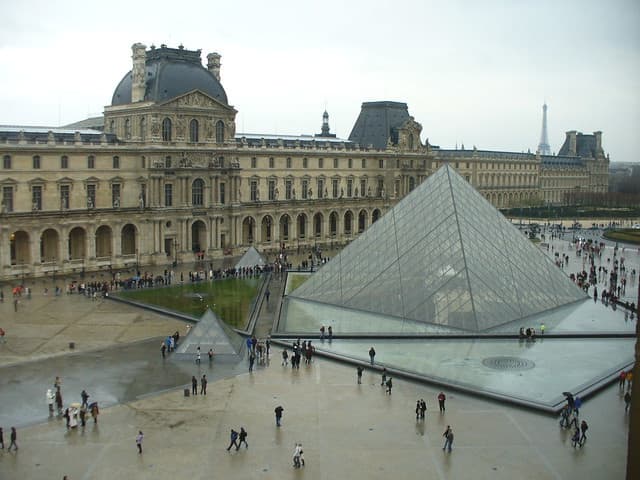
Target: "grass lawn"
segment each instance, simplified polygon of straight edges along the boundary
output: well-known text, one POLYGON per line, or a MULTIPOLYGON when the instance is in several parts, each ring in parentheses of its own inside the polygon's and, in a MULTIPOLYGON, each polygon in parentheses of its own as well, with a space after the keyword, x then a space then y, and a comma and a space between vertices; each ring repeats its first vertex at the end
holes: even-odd
POLYGON ((616 230, 609 230, 605 232, 603 236, 608 239, 620 241, 628 243, 636 244, 640 244, 640 229, 620 229, 616 230))
POLYGON ((256 297, 262 278, 254 277, 250 278, 234 278, 212 281, 203 281, 149 289, 121 290, 117 295, 134 301, 159 306, 199 318, 209 307, 230 326, 237 328, 244 329, 248 320, 248 316, 256 297))
POLYGON ((310 278, 311 275, 306 273, 305 274, 299 273, 289 272, 288 277, 288 293, 292 292, 310 278))

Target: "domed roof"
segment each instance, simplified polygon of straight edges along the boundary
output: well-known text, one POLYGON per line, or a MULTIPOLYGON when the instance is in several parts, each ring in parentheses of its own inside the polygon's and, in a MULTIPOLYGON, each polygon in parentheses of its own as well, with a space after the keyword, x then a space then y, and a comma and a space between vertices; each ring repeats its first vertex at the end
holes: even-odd
MULTIPOLYGON (((176 49, 168 48, 164 45, 157 49, 153 48, 147 51, 145 64, 146 76, 146 89, 144 97, 145 101, 163 102, 191 91, 197 89, 228 106, 226 93, 219 81, 201 64, 200 50, 190 51, 182 48, 176 49)), ((131 103, 132 93, 132 71, 129 71, 122 79, 114 91, 111 105, 122 105, 131 103)))

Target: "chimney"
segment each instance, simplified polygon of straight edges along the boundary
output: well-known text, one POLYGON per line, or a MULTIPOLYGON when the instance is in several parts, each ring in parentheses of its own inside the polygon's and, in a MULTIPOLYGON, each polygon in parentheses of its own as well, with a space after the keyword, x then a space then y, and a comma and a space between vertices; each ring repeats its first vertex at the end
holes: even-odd
POLYGON ((596 131, 595 133, 594 131, 595 143, 595 154, 603 153, 602 152, 602 132, 600 131, 596 131))
POLYGON ((139 102, 144 100, 146 88, 146 71, 145 67, 146 59, 146 46, 140 43, 135 43, 132 47, 132 81, 131 102, 134 103, 139 102))
POLYGON ((208 62, 207 67, 210 73, 220 82, 220 68, 221 64, 220 63, 221 55, 215 52, 207 54, 207 58, 208 62))
POLYGON ((571 156, 576 156, 577 152, 577 133, 574 129, 573 131, 567 131, 566 134, 566 139, 568 142, 568 155, 571 156))

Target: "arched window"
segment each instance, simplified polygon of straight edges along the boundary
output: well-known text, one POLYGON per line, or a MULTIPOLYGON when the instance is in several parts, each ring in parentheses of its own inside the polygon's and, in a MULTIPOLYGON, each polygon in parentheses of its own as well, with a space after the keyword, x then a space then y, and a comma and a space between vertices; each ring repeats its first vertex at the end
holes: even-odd
POLYGON ((201 179, 195 179, 192 184, 192 205, 199 206, 203 206, 204 192, 204 181, 201 179))
POLYGON ((140 120, 140 137, 141 141, 145 141, 146 139, 146 121, 145 117, 142 117, 140 120))
POLYGON ((124 127, 125 133, 125 139, 129 140, 131 137, 131 126, 129 118, 125 119, 124 127))
POLYGON ((224 125, 223 121, 219 120, 216 124, 215 128, 216 132, 216 143, 224 143, 225 132, 224 131, 224 125))
POLYGON ((162 123, 162 141, 171 141, 172 137, 172 123, 170 119, 169 118, 165 118, 162 123))
POLYGON ((194 143, 199 141, 199 125, 197 120, 193 118, 190 122, 189 127, 189 134, 190 142, 194 142, 194 143))

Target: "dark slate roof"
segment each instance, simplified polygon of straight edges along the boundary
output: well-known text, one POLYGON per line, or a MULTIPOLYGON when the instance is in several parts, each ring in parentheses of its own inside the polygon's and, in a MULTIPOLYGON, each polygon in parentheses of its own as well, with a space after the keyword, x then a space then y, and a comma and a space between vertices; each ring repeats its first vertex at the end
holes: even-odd
POLYGON ((357 120, 349 136, 349 140, 363 147, 367 147, 371 144, 374 148, 381 149, 385 149, 390 137, 393 143, 397 143, 397 128, 410 118, 407 105, 406 103, 386 101, 380 101, 378 102, 364 102, 361 107, 361 111, 357 120))
POLYGON ((511 160, 526 160, 533 161, 537 158, 532 153, 512 152, 489 151, 473 149, 469 150, 455 149, 447 149, 433 148, 432 146, 432 151, 438 159, 457 158, 474 158, 479 159, 486 158, 490 160, 492 159, 511 160))
POLYGON ((355 144, 351 141, 335 137, 316 137, 309 135, 284 135, 262 134, 238 133, 235 136, 236 144, 240 146, 245 145, 251 147, 266 147, 275 148, 282 147, 293 148, 297 147, 306 148, 322 148, 355 150, 355 144))
MULTIPOLYGON (((163 102, 197 89, 228 106, 226 93, 220 82, 201 64, 200 50, 192 51, 181 49, 174 49, 162 46, 157 49, 151 49, 146 52, 146 90, 144 100, 148 101, 163 102)), ((128 71, 116 88, 112 98, 112 105, 121 105, 131 103, 132 72, 128 71)))
MULTIPOLYGON (((576 138, 576 155, 582 157, 589 157, 593 158, 597 156, 595 135, 591 134, 587 134, 577 133, 576 138)), ((566 138, 564 143, 559 151, 558 155, 569 155, 569 138, 566 138)))
POLYGON ((67 129, 77 130, 84 129, 90 129, 103 131, 104 127, 104 116, 99 116, 97 117, 93 117, 69 124, 60 128, 67 129))
POLYGON ((106 134, 100 131, 89 129, 70 129, 51 127, 11 126, 0 126, 0 141, 17 141, 24 140, 31 143, 46 143, 52 134, 54 142, 64 143, 62 142, 72 143, 76 141, 76 134, 79 135, 80 142, 86 144, 101 143, 104 137, 107 143, 112 144, 120 143, 114 134, 106 134))
POLYGON ((554 156, 550 155, 541 155, 541 164, 542 168, 555 168, 584 167, 584 162, 580 157, 563 155, 562 154, 554 156))

